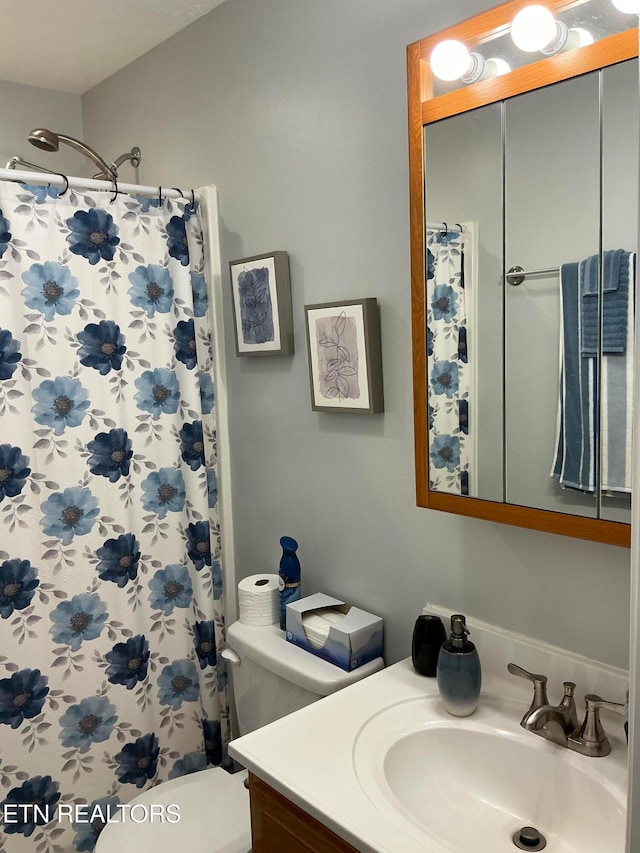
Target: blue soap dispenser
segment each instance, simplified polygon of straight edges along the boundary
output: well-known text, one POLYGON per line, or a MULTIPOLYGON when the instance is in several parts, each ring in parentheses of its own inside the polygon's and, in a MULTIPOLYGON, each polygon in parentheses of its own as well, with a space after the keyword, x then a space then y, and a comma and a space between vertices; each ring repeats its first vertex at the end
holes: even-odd
POLYGON ((481 667, 478 653, 474 644, 466 638, 469 632, 466 626, 466 617, 461 614, 453 614, 451 618, 451 636, 442 646, 439 654, 436 674, 439 691, 446 711, 452 715, 462 717, 472 714, 477 707, 481 688, 481 667))

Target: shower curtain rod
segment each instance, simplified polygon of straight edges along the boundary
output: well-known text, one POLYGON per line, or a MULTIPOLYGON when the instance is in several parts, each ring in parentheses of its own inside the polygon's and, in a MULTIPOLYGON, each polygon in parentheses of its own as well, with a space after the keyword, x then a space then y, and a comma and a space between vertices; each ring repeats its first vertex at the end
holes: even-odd
POLYGON ((67 177, 61 173, 41 173, 8 169, 0 169, 0 180, 8 180, 16 182, 31 184, 46 184, 56 187, 65 187, 68 181, 68 187, 74 189, 100 190, 113 192, 126 193, 148 196, 156 196, 160 195, 164 198, 188 198, 179 188, 170 188, 146 186, 116 182, 115 187, 113 182, 109 181, 82 178, 78 177, 67 177))

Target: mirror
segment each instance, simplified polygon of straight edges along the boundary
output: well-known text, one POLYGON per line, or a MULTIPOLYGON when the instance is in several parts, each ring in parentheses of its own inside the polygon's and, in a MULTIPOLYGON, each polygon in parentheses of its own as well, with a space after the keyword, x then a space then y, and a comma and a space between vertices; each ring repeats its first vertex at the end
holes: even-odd
MULTIPOLYGON (((620 545, 629 545, 631 413, 636 251, 638 224, 637 30, 606 31, 599 42, 531 63, 504 75, 470 84, 440 83, 430 74, 429 59, 435 44, 453 37, 488 55, 507 41, 509 23, 523 3, 508 3, 408 48, 412 235, 412 285, 417 494, 418 505, 620 545), (525 275, 508 274, 515 267, 525 275)), ((603 17, 607 27, 628 26, 632 17, 612 11, 610 0, 587 0, 581 3, 549 3, 559 21, 565 13, 568 28, 603 17)))

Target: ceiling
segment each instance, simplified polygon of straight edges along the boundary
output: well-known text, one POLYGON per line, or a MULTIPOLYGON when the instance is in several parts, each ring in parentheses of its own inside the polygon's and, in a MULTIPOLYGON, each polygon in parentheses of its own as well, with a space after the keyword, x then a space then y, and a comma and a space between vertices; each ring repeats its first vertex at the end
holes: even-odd
POLYGON ((77 94, 83 93, 225 1, 223 0, 101 0, 0 0, 2 23, 0 30, 0 80, 42 87, 77 94))

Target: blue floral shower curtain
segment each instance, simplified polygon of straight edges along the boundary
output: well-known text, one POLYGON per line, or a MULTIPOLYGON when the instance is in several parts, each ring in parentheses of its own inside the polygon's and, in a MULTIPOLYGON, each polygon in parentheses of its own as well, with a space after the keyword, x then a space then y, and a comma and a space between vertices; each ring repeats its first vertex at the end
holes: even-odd
POLYGON ((187 201, 154 199, 21 185, 0 182, 0 850, 4 853, 91 851, 107 816, 150 785, 221 762, 229 728, 224 663, 217 655, 224 632, 216 476, 216 432, 210 330, 199 213, 187 201))
POLYGON ((470 494, 471 456, 471 445, 469 433, 470 375, 467 328, 467 308, 465 290, 465 248, 469 235, 469 231, 429 229, 427 233, 427 270, 426 297, 428 386, 427 391, 428 406, 429 474, 430 488, 441 492, 466 495, 470 494))

